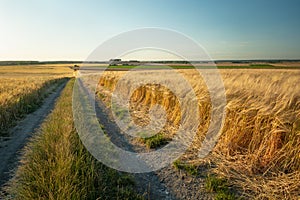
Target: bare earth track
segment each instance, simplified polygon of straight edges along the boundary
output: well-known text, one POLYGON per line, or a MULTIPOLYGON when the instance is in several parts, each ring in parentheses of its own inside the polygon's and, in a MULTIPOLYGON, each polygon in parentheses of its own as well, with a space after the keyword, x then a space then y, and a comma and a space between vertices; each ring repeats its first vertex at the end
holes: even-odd
POLYGON ((56 100, 59 96, 67 81, 55 87, 49 89, 49 96, 43 101, 43 105, 38 109, 32 113, 29 114, 13 128, 9 132, 10 137, 2 138, 0 136, 0 161, 1 159, 0 166, 0 188, 2 188, 9 179, 12 178, 14 170, 16 169, 21 154, 20 150, 24 147, 29 138, 31 137, 33 132, 38 128, 39 128, 43 121, 53 108, 56 100))

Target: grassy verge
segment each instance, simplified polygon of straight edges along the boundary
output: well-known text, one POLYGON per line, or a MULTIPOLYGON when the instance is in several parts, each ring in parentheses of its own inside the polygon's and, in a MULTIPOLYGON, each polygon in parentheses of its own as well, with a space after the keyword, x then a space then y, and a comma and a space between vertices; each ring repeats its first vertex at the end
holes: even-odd
POLYGON ((28 84, 28 88, 20 88, 24 85, 14 85, 10 92, 0 97, 0 136, 6 136, 9 128, 15 125, 15 123, 26 115, 34 111, 39 108, 43 101, 48 95, 50 91, 49 90, 50 87, 57 85, 57 86, 61 84, 66 81, 66 78, 60 78, 58 79, 54 79, 46 81, 39 85, 34 83, 29 85, 28 84), (14 90, 19 90, 16 92, 12 91, 14 90), (14 96, 10 99, 9 96, 14 96))
POLYGON ((90 155, 82 144, 74 128, 72 110, 72 95, 74 80, 71 80, 66 86, 53 111, 48 117, 37 134, 32 139, 26 147, 24 155, 11 188, 13 197, 17 199, 142 199, 133 190, 134 183, 132 178, 128 175, 106 167, 96 160, 90 155))

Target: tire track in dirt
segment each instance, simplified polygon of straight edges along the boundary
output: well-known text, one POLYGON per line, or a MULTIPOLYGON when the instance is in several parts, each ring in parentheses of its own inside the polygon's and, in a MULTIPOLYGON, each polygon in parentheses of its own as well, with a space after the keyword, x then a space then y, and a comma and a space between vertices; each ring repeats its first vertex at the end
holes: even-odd
MULTIPOLYGON (((132 174, 135 180, 136 184, 136 190, 141 194, 147 199, 160 199, 173 200, 177 199, 174 196, 165 185, 153 171, 148 173, 140 173, 132 174)), ((99 99, 96 104, 96 113, 98 118, 100 122, 104 127, 107 134, 109 135, 112 142, 121 148, 125 150, 134 152, 135 150, 134 146, 130 142, 126 136, 122 133, 120 129, 117 125, 112 119, 112 115, 102 102, 99 99)))

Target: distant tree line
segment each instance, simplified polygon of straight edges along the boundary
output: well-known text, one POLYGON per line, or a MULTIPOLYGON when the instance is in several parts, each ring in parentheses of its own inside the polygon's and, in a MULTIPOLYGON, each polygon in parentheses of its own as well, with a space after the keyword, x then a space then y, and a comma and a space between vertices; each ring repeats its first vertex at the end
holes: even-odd
POLYGON ((0 61, 0 66, 15 65, 29 65, 46 64, 69 64, 78 63, 82 63, 82 61, 0 61))
POLYGON ((283 60, 277 59, 269 59, 271 60, 265 59, 256 59, 252 60, 214 60, 215 63, 232 62, 230 63, 249 63, 258 62, 273 63, 290 62, 299 62, 300 60, 298 59, 281 59, 283 60))
MULTIPOLYGON (((177 64, 181 64, 200 63, 206 63, 213 62, 217 64, 220 63, 224 62, 239 63, 245 63, 262 62, 271 63, 290 62, 295 62, 300 61, 299 59, 295 59, 277 60, 271 60, 273 59, 267 60, 262 60, 264 59, 260 60, 216 60, 208 61, 210 60, 204 61, 190 61, 192 62, 186 61, 174 61, 170 60, 162 61, 146 61, 144 62, 149 63, 172 64, 170 63, 177 64)), ((88 63, 92 63, 107 64, 110 62, 106 61, 58 61, 0 61, 0 66, 15 65, 33 65, 52 64, 69 64, 88 63)))

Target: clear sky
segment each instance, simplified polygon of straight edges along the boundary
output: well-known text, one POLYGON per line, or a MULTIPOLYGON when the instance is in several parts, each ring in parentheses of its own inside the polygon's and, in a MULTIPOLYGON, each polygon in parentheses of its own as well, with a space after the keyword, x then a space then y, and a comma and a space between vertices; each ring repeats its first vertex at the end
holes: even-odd
POLYGON ((134 29, 146 27, 160 27, 175 30, 185 34, 204 46, 213 59, 300 59, 300 0, 197 0, 193 1, 175 0, 93 0, 80 1, 72 0, 0 0, 0 60, 83 60, 100 44, 114 35, 134 29))

